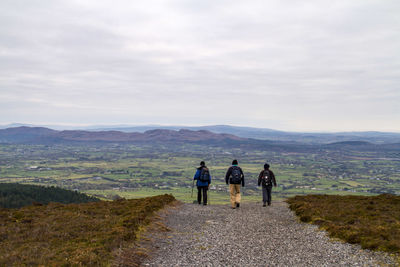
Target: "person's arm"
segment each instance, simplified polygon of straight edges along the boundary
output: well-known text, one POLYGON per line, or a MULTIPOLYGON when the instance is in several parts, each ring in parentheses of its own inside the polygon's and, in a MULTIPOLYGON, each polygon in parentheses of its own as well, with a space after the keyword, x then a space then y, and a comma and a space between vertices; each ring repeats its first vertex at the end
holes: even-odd
POLYGON ((265 171, 261 171, 258 178, 258 186, 260 186, 261 185, 263 173, 265 171))
POLYGON ((226 175, 225 180, 227 185, 228 183, 229 185, 229 181, 228 181, 232 171, 232 167, 230 167, 227 172, 226 175))
POLYGON ((198 180, 200 176, 200 171, 198 168, 195 174, 193 179, 196 180, 198 180))
POLYGON ((212 178, 210 172, 209 174, 209 186, 211 184, 211 180, 212 178))
POLYGON ((275 187, 277 187, 277 185, 274 173, 271 171, 270 170, 272 181, 275 187))

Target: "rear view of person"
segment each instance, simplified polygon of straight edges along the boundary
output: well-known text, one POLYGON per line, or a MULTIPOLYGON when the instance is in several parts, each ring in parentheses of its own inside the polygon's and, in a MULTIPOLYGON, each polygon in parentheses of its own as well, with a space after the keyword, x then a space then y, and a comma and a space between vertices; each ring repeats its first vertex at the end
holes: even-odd
POLYGON ((263 201, 263 207, 266 207, 267 202, 269 207, 271 204, 271 194, 273 184, 275 187, 277 186, 275 177, 274 173, 270 170, 269 169, 270 165, 266 163, 265 165, 264 163, 264 170, 261 171, 258 178, 258 186, 262 185, 263 201))
POLYGON ((244 175, 242 169, 238 166, 238 162, 235 158, 235 160, 233 160, 232 165, 228 170, 226 174, 225 181, 226 179, 226 184, 229 184, 230 190, 230 197, 231 205, 233 209, 240 207, 240 203, 241 199, 240 190, 241 184, 244 188, 245 184, 244 179, 244 175))
POLYGON ((198 167, 196 172, 194 176, 194 180, 197 180, 197 183, 196 183, 198 191, 198 199, 197 197, 198 204, 201 204, 202 196, 203 194, 203 205, 207 205, 207 191, 211 182, 211 175, 209 170, 206 166, 204 161, 201 161, 200 166, 201 167, 198 167))

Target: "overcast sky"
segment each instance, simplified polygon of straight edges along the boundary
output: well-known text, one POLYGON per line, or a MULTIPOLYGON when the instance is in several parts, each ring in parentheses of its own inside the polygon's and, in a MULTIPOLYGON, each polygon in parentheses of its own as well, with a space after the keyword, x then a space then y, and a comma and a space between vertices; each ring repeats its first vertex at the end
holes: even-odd
POLYGON ((283 0, 240 1, 230 0, 148 0, 144 1, 120 0, 0 0, 0 124, 13 123, 93 125, 91 124, 132 124, 199 125, 224 124, 261 127, 294 131, 349 131, 353 130, 400 131, 400 0, 313 0, 309 1, 283 0))

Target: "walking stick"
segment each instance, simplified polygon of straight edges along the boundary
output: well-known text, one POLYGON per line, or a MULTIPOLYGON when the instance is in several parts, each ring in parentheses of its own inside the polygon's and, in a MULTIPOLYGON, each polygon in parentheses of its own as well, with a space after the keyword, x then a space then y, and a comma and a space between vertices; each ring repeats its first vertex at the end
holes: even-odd
POLYGON ((193 198, 193 194, 194 184, 194 179, 192 185, 191 198, 193 198))
POLYGON ((208 204, 211 205, 210 197, 211 193, 211 189, 209 190, 208 199, 208 204))

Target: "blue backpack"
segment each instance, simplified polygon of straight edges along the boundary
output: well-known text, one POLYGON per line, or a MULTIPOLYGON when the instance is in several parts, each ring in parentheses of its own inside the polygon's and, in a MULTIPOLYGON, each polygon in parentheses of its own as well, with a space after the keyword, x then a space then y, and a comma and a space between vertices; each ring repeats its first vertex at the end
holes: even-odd
POLYGON ((202 182, 209 182, 210 180, 210 174, 208 168, 204 167, 203 167, 200 174, 199 180, 202 182))

